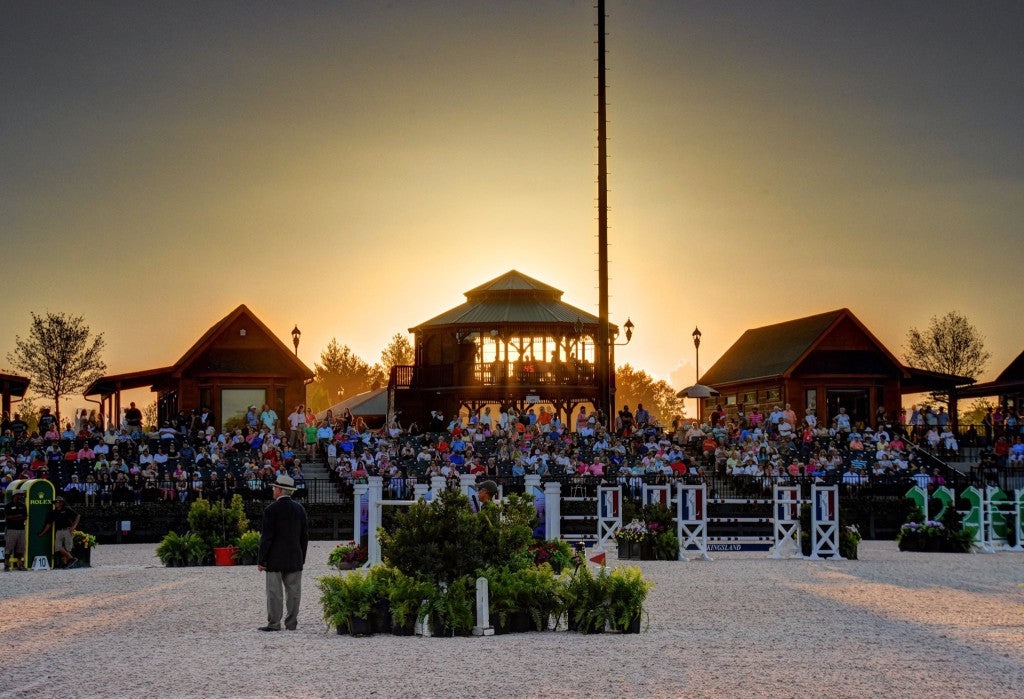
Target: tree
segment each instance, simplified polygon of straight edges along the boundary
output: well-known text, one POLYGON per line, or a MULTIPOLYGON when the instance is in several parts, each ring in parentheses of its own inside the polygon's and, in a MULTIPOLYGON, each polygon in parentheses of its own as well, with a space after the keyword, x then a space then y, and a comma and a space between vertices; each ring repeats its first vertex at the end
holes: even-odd
POLYGON ((36 432, 38 429, 39 410, 35 403, 34 399, 27 395, 12 408, 12 413, 20 415, 21 419, 28 425, 27 429, 29 433, 36 432))
MULTIPOLYGON (((940 317, 932 316, 927 328, 923 332, 914 327, 908 331, 904 359, 909 365, 926 370, 974 378, 983 372, 991 355, 984 349, 984 339, 974 325, 964 316, 953 310, 940 317)), ((931 393, 934 400, 948 402, 948 398, 944 392, 931 393)))
POLYGON ((616 367, 616 403, 620 408, 627 404, 635 414, 637 404, 643 404, 646 410, 663 424, 670 424, 673 418, 684 415, 685 410, 684 401, 676 396, 676 391, 664 380, 657 381, 643 370, 635 369, 627 363, 616 367))
POLYGON ((982 422, 989 409, 995 409, 996 405, 993 401, 982 398, 973 400, 967 410, 960 413, 960 423, 963 425, 982 425, 982 422))
POLYGON ((60 397, 83 391, 88 385, 101 376, 106 367, 100 356, 106 344, 101 333, 94 336, 82 317, 48 312, 44 317, 33 314, 28 336, 24 339, 19 336, 15 337, 15 350, 7 355, 8 361, 17 369, 30 377, 35 393, 54 399, 56 420, 61 425, 60 397))
POLYGON ((391 367, 402 365, 410 365, 414 363, 414 359, 415 353, 412 345, 404 334, 400 333, 396 333, 391 339, 388 345, 382 350, 380 365, 384 372, 389 375, 391 367))
POLYGON ((378 387, 381 383, 381 369, 377 366, 372 366, 353 352, 348 346, 339 345, 336 339, 332 338, 328 345, 321 353, 320 362, 314 364, 315 374, 315 381, 323 386, 331 404, 342 395, 354 395, 378 387))

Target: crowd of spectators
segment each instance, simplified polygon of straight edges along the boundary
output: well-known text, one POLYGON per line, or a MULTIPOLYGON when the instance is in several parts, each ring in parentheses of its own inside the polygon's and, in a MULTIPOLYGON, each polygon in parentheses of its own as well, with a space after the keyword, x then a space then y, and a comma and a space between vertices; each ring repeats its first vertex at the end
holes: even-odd
MULTIPOLYGON (((567 426, 556 412, 542 405, 522 410, 488 407, 474 416, 447 417, 435 411, 426 425, 391 423, 374 430, 349 412, 316 414, 300 405, 282 420, 269 406, 250 406, 243 419, 220 431, 211 410, 202 407, 154 429, 143 430, 141 412, 132 404, 115 429, 82 412, 59 433, 55 418, 45 407, 33 432, 17 414, 0 427, 0 489, 16 478, 49 477, 71 502, 97 506, 121 502, 189 501, 201 496, 215 501, 238 494, 259 500, 269 495, 269 484, 282 474, 294 478, 301 496, 306 487, 303 464, 322 462, 339 492, 370 475, 382 475, 392 496, 405 497, 418 480, 439 476, 455 482, 464 472, 490 478, 515 478, 526 474, 617 481, 635 490, 645 480, 729 478, 750 480, 768 487, 775 482, 807 478, 843 483, 852 488, 871 482, 913 480, 925 488, 945 484, 941 472, 924 468, 913 446, 918 441, 937 450, 958 448, 944 411, 912 411, 908 418, 876 414, 875 427, 851 419, 843 409, 826 425, 811 410, 799 418, 787 403, 762 415, 758 408, 723 411, 719 405, 703 423, 680 418, 665 426, 640 405, 634 412, 626 405, 611 420, 582 408, 567 426)), ((1005 451, 1007 463, 1024 462, 1024 445, 1019 437, 1005 451)))

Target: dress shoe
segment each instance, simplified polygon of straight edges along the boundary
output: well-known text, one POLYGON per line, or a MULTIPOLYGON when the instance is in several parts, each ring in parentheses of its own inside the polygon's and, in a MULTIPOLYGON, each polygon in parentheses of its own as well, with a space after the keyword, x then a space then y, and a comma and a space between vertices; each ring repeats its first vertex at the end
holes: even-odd
POLYGON ((265 632, 273 632, 280 631, 280 628, 277 628, 269 626, 262 626, 264 627, 259 627, 257 630, 265 632))

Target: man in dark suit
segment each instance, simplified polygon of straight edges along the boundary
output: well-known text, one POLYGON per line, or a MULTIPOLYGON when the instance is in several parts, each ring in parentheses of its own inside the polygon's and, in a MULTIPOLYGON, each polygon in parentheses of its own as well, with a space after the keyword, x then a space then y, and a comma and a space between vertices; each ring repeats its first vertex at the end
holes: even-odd
POLYGON ((281 616, 287 598, 287 613, 284 620, 285 629, 292 630, 296 628, 301 595, 301 575, 306 555, 308 540, 307 516, 304 508, 290 497, 295 490, 294 480, 286 475, 280 475, 272 485, 274 502, 265 509, 258 558, 258 570, 266 571, 267 625, 258 629, 262 631, 279 631, 281 627, 281 616))

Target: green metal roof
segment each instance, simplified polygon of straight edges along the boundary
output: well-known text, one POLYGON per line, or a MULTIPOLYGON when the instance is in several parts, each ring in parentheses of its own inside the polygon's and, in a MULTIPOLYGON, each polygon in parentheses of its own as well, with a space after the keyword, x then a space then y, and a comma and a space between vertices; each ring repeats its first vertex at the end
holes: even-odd
MULTIPOLYGON (((562 291, 512 269, 505 274, 465 293, 466 302, 412 328, 409 332, 415 332, 431 327, 458 325, 481 326, 556 324, 573 324, 578 320, 588 326, 596 326, 600 321, 595 315, 561 301, 562 291)), ((614 325, 610 323, 610 328, 617 329, 614 325)))
POLYGON ((512 270, 465 293, 468 299, 490 295, 496 292, 524 292, 532 294, 561 298, 563 292, 558 289, 519 272, 516 270, 512 270))
POLYGON ((788 370, 837 318, 848 311, 841 309, 777 324, 747 330, 700 379, 699 383, 710 386, 760 378, 780 376, 788 370))

